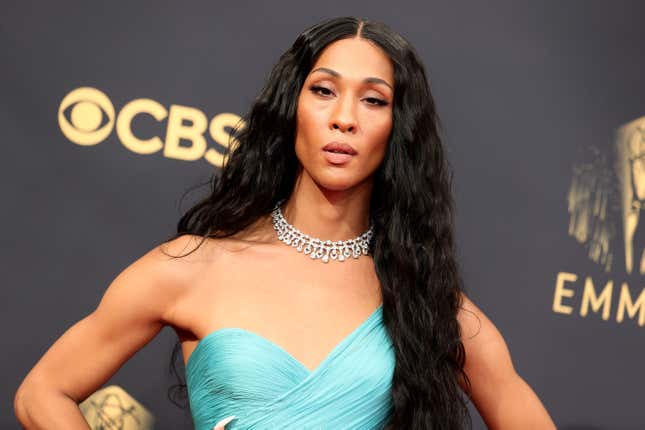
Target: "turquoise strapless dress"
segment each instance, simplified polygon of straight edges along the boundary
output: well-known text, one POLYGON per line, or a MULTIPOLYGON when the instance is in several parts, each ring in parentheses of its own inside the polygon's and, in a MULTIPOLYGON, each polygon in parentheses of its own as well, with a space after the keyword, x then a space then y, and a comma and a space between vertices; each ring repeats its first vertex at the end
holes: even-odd
POLYGON ((312 372, 280 346, 253 332, 233 327, 216 330, 201 339, 186 363, 186 380, 189 402, 196 430, 211 430, 220 421, 232 415, 236 417, 226 425, 226 430, 293 429, 383 429, 392 412, 391 383, 395 362, 393 346, 382 320, 382 304, 370 316, 341 341, 312 372))

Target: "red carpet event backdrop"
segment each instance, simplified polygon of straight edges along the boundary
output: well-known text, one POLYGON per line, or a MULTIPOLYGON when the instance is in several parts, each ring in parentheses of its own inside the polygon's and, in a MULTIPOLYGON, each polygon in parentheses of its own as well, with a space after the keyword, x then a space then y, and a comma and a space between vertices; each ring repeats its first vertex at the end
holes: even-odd
MULTIPOLYGON (((34 363, 68 327, 94 310, 111 280, 128 265, 171 234, 182 211, 207 191, 196 187, 222 166, 224 149, 236 141, 230 133, 253 101, 274 62, 304 28, 331 16, 354 15, 383 21, 408 38, 422 56, 444 126, 443 138, 455 173, 456 232, 467 292, 505 336, 518 373, 532 386, 561 430, 645 429, 644 389, 645 263, 645 4, 641 2, 570 1, 566 2, 328 2, 316 5, 299 2, 122 2, 7 2, 1 6, 3 64, 0 119, 5 151, 2 186, 4 190, 3 284, 0 317, 4 332, 0 429, 20 428, 11 411, 14 391, 34 363)), ((166 398, 169 387, 177 382, 169 372, 170 354, 177 337, 169 326, 122 367, 105 386, 80 405, 92 428, 105 428, 106 416, 120 429, 191 429, 190 413, 175 406, 166 398)), ((473 406, 474 429, 486 428, 473 406)))

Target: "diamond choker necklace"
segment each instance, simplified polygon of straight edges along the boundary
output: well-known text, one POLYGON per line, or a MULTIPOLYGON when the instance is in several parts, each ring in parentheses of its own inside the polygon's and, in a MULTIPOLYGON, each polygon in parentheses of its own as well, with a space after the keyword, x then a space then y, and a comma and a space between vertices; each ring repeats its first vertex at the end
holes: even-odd
POLYGON ((351 256, 358 258, 362 255, 368 255, 370 241, 373 236, 373 225, 371 222, 367 231, 361 235, 353 239, 341 241, 322 240, 308 236, 287 222, 282 213, 280 206, 284 200, 280 200, 276 205, 272 212, 273 225, 278 235, 278 239, 286 244, 296 248, 300 252, 304 250, 304 254, 308 254, 313 259, 321 259, 325 264, 331 259, 343 262, 351 256))

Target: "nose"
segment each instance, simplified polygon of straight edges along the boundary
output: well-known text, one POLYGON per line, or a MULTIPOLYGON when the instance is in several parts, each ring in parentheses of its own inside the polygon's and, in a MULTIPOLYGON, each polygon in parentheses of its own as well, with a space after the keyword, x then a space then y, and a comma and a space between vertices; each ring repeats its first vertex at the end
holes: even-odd
POLYGON ((356 117, 354 111, 355 107, 352 98, 346 95, 345 97, 339 98, 330 118, 330 129, 336 129, 342 132, 348 132, 352 133, 356 132, 357 126, 356 117))

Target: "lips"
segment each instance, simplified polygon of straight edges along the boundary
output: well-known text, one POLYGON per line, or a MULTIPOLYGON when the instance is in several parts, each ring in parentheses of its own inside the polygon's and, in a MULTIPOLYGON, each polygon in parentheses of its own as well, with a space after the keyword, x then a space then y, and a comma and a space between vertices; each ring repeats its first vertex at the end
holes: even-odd
POLYGON ((357 153, 355 149, 347 143, 334 141, 327 144, 322 148, 325 152, 326 151, 334 153, 339 153, 351 155, 356 155, 357 153))
POLYGON ((351 146, 343 142, 331 142, 325 145, 323 148, 326 160, 331 164, 338 166, 344 165, 350 162, 357 153, 357 151, 351 146))

